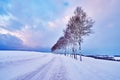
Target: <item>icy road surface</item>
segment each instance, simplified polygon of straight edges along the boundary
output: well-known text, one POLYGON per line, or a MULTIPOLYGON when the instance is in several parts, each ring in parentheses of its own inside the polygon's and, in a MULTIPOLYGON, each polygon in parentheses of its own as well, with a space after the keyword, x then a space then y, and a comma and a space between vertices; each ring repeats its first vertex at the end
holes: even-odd
POLYGON ((73 59, 69 57, 67 57, 63 55, 57 55, 49 53, 30 52, 20 51, 0 51, 0 80, 120 80, 120 62, 111 61, 101 60, 91 58, 83 57, 83 61, 81 62, 73 59))

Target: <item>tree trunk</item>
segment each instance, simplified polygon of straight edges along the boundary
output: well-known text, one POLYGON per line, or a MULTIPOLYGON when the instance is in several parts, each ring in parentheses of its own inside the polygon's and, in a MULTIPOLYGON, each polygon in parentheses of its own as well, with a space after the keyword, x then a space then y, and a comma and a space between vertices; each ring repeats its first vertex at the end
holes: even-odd
POLYGON ((66 52, 66 46, 65 49, 65 57, 67 53, 66 54, 67 50, 66 52))
POLYGON ((78 42, 79 46, 79 51, 80 57, 80 61, 82 61, 82 57, 81 50, 81 42, 80 41, 78 42))
POLYGON ((73 57, 75 60, 75 55, 74 48, 73 46, 72 51, 74 57, 73 57))

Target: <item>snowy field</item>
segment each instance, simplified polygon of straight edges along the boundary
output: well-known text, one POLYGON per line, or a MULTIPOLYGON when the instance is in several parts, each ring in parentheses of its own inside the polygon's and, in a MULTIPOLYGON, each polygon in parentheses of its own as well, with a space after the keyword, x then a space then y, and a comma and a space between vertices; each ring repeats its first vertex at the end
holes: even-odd
POLYGON ((67 57, 63 55, 59 55, 44 53, 35 52, 17 51, 0 51, 0 80, 120 80, 120 62, 115 61, 101 60, 88 57, 83 57, 83 61, 81 62, 76 60, 69 57, 67 57))

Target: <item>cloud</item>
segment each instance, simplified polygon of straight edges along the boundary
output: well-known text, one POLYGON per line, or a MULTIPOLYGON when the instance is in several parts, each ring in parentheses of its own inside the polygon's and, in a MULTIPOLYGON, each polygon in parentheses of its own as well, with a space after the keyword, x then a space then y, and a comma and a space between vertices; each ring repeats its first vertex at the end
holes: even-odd
POLYGON ((9 34, 0 34, 0 49, 22 49, 23 48, 23 44, 22 40, 21 40, 18 38, 9 34))
POLYGON ((9 25, 9 21, 10 17, 6 15, 0 15, 0 26, 3 27, 7 27, 9 25))
POLYGON ((0 22, 1 20, 0 24, 0 28, 3 28, 11 31, 20 30, 22 27, 22 25, 17 18, 10 13, 7 13, 7 15, 0 15, 0 22))
MULTIPOLYGON (((91 47, 91 44, 92 46, 92 48, 99 47, 99 45, 105 40, 101 41, 104 37, 106 37, 114 33, 114 34, 118 34, 119 32, 113 28, 115 27, 113 26, 117 26, 118 29, 119 24, 120 26, 118 17, 120 12, 119 9, 119 5, 120 1, 118 0, 48 0, 47 2, 43 0, 23 0, 25 1, 19 0, 16 1, 12 0, 0 0, 0 34, 7 35, 9 34, 10 35, 22 41, 22 44, 27 47, 37 49, 42 47, 43 48, 49 47, 49 48, 57 41, 59 37, 63 35, 63 34, 62 30, 66 28, 66 24, 68 23, 70 17, 73 15, 74 11, 77 6, 81 6, 85 11, 88 15, 88 16, 93 18, 95 21, 94 27, 93 27, 95 34, 91 35, 91 36, 84 40, 86 44, 82 44, 85 45, 85 48, 91 47), (93 46, 91 43, 91 41, 95 42, 95 44, 93 46), (102 33, 106 33, 107 34, 103 37, 102 33), (111 32, 107 30, 111 30, 112 29, 114 30, 115 31, 111 32), (110 29, 107 28, 112 28, 110 29)), ((117 38, 115 37, 114 37, 115 39, 117 38)), ((115 40, 111 41, 112 42, 115 40)))
POLYGON ((4 35, 9 34, 16 37, 20 39, 24 42, 25 41, 24 36, 23 37, 20 33, 19 35, 19 32, 14 32, 6 30, 7 29, 0 28, 0 34, 6 34, 4 35))
POLYGON ((57 26, 54 22, 50 22, 50 20, 48 23, 48 27, 53 28, 57 27, 57 26))

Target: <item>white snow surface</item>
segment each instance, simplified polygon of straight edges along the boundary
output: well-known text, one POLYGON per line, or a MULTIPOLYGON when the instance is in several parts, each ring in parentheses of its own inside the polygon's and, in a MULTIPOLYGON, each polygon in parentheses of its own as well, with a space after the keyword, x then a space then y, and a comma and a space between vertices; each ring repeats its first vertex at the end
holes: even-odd
POLYGON ((114 57, 115 60, 120 60, 120 57, 114 57))
POLYGON ((114 61, 103 60, 95 59, 88 57, 82 57, 83 59, 83 61, 76 60, 71 58, 72 57, 67 56, 54 54, 48 53, 36 52, 18 51, 0 51, 0 80, 120 80, 120 62, 114 61))

